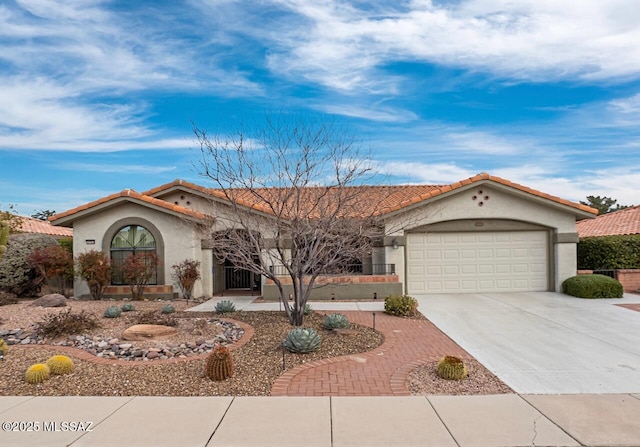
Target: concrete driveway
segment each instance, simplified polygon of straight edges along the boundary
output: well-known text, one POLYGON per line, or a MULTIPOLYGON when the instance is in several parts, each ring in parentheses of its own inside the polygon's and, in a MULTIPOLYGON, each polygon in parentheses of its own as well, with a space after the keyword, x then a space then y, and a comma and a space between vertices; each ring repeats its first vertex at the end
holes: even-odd
POLYGON ((420 301, 419 310, 450 337, 518 393, 539 394, 612 393, 640 393, 640 313, 614 305, 626 303, 640 303, 640 296, 626 294, 623 299, 587 300, 550 292, 526 293, 455 294, 439 294, 415 297, 420 301))

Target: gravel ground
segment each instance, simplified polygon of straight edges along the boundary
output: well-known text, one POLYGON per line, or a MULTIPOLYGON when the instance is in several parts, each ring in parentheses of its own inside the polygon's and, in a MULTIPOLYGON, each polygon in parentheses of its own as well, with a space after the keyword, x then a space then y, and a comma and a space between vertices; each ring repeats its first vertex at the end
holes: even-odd
MULTIPOLYGON (((255 335, 247 344, 233 352, 235 376, 223 382, 213 382, 203 375, 204 359, 199 359, 173 364, 151 364, 139 367, 97 364, 74 358, 76 367, 73 373, 65 376, 54 376, 43 384, 32 385, 24 382, 24 373, 31 364, 43 362, 56 353, 54 350, 13 345, 0 365, 0 395, 23 395, 146 396, 156 396, 269 395, 272 384, 283 371, 282 351, 280 344, 291 327, 281 312, 235 312, 224 316, 244 322, 254 327, 255 335)), ((321 348, 314 353, 301 355, 286 352, 285 365, 288 370, 307 361, 368 351, 380 345, 384 339, 382 335, 367 327, 352 325, 358 334, 345 336, 334 335, 320 328, 324 315, 317 312, 305 318, 305 326, 316 328, 323 338, 321 348)), ((48 312, 59 312, 65 309, 42 309, 29 307, 27 302, 18 304, 0 307, 1 329, 15 329, 37 321, 48 312)), ((74 313, 82 309, 100 316, 112 302, 70 302, 74 313)), ((100 319, 103 327, 97 331, 104 335, 110 332, 115 337, 127 326, 123 317, 116 319, 100 319)), ((179 313, 180 327, 188 327, 188 319, 205 316, 212 317, 216 314, 188 313, 179 313)), ((151 302, 135 302, 136 309, 145 310, 161 309, 163 303, 151 302)), ((180 335, 186 340, 193 336, 182 330, 180 335)), ((184 303, 175 302, 174 306, 179 310, 185 307, 184 303)))
POLYGON ((482 365, 474 359, 470 359, 464 361, 468 371, 468 378, 459 381, 442 379, 437 374, 437 362, 423 365, 413 370, 408 376, 407 383, 410 392, 414 395, 467 395, 498 394, 513 393, 513 391, 482 365))
MULTIPOLYGON (((247 344, 233 351, 235 374, 232 378, 223 382, 213 382, 203 375, 204 359, 198 359, 172 364, 151 362, 139 367, 99 364, 75 358, 75 372, 65 376, 53 376, 46 382, 36 385, 26 384, 23 374, 30 365, 42 362, 56 354, 55 350, 36 347, 10 346, 8 354, 0 364, 0 395, 62 396, 67 395, 101 396, 196 396, 234 395, 263 396, 269 395, 272 384, 283 372, 283 362, 280 344, 291 327, 282 312, 235 312, 224 316, 252 325, 256 334, 247 344)), ((407 384, 412 394, 493 394, 514 392, 475 360, 466 360, 470 376, 462 381, 450 381, 439 378, 435 372, 435 363, 421 366, 410 372, 407 384)), ((315 353, 300 355, 287 352, 285 356, 285 368, 290 369, 308 361, 369 351, 383 343, 385 337, 368 327, 353 325, 357 335, 335 335, 321 328, 324 313, 316 312, 305 319, 305 326, 316 328, 323 338, 321 348, 315 353)), ((152 301, 134 302, 137 311, 123 314, 119 319, 102 318, 103 311, 111 305, 122 305, 117 301, 82 301, 68 300, 73 313, 84 311, 94 314, 100 321, 101 327, 84 335, 118 337, 125 328, 135 323, 136 316, 142 312, 160 309, 166 302, 152 301)), ((51 312, 63 312, 68 308, 42 308, 30 306, 31 300, 0 307, 0 329, 27 329, 51 312)), ((187 307, 185 302, 174 301, 179 334, 171 338, 171 342, 187 343, 203 336, 193 332, 195 318, 215 318, 217 314, 183 312, 187 307)))

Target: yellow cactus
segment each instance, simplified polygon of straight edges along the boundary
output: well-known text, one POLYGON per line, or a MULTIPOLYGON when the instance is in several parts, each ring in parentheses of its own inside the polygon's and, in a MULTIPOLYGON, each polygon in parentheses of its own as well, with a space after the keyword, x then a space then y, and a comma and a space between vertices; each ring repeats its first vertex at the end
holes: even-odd
POLYGON ((8 347, 8 346, 4 340, 5 339, 0 338, 0 352, 2 356, 6 356, 9 348, 8 347))
POLYGON ((74 364, 71 358, 63 355, 55 355, 47 360, 46 365, 49 367, 51 374, 58 375, 66 374, 72 372, 74 369, 74 364))
POLYGON ((28 368, 25 374, 25 381, 28 383, 34 384, 43 382, 50 378, 50 372, 49 367, 45 364, 39 363, 41 364, 34 364, 28 368))

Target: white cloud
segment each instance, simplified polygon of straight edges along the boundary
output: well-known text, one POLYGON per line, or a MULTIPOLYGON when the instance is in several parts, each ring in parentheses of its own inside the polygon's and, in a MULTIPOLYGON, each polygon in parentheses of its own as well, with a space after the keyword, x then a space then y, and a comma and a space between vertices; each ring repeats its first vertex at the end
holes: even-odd
POLYGON ((579 79, 597 81, 636 76, 640 73, 640 30, 635 19, 638 4, 635 0, 581 0, 578 7, 575 3, 550 0, 522 0, 515 2, 492 0, 472 0, 438 3, 427 0, 394 3, 368 4, 369 9, 358 9, 355 4, 337 1, 310 2, 289 0, 273 2, 300 17, 297 21, 289 20, 287 28, 279 28, 277 37, 272 37, 277 46, 269 58, 271 69, 294 77, 299 76, 335 89, 349 91, 392 92, 396 87, 394 79, 384 78, 384 65, 396 61, 423 62, 483 71, 501 77, 519 80, 579 79))
POLYGON ((132 98, 143 92, 207 92, 225 96, 263 95, 261 88, 235 67, 223 67, 214 51, 216 40, 211 38, 194 44, 192 27, 199 31, 198 15, 179 5, 166 5, 169 9, 161 10, 151 5, 137 11, 109 11, 110 4, 97 0, 20 0, 13 4, 0 4, 0 63, 3 67, 0 76, 0 149, 49 149, 91 151, 105 151, 141 148, 185 147, 184 142, 171 141, 147 124, 151 116, 147 104, 132 98))
POLYGON ((159 174, 173 171, 177 168, 174 166, 136 165, 126 164, 109 164, 87 163, 76 163, 72 162, 70 163, 60 164, 56 166, 59 169, 78 171, 96 173, 115 173, 123 175, 130 174, 159 174))

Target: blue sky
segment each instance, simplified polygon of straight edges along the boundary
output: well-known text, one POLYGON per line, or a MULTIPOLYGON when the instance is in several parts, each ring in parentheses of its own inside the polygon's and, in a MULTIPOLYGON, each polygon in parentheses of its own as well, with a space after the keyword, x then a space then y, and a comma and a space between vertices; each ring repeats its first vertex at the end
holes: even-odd
POLYGON ((192 167, 197 146, 192 131, 192 122, 211 133, 227 133, 240 123, 259 121, 266 111, 279 110, 331 120, 348 129, 371 149, 373 160, 391 183, 451 183, 483 171, 572 200, 583 200, 588 195, 608 195, 625 205, 640 204, 640 18, 637 0, 462 0, 458 1, 218 0, 117 1, 77 0, 1 0, 0 5, 0 210, 14 203, 25 216, 43 209, 62 211, 129 187, 141 191, 180 178, 207 185, 192 167))

